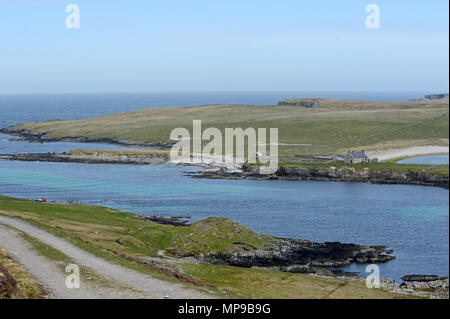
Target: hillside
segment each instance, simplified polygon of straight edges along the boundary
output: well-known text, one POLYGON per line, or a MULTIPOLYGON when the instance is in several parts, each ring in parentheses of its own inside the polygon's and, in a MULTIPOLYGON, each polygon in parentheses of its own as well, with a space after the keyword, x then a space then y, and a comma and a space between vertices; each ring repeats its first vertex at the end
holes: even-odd
POLYGON ((279 128, 279 151, 281 159, 286 159, 302 154, 341 154, 350 149, 363 149, 367 150, 424 145, 448 145, 448 135, 449 105, 448 98, 441 100, 424 100, 398 103, 386 102, 374 102, 350 100, 316 99, 313 107, 306 107, 291 105, 263 106, 235 105, 215 105, 180 108, 150 108, 144 110, 74 121, 51 121, 39 123, 26 123, 2 130, 4 132, 44 140, 109 141, 128 144, 166 145, 170 143, 169 136, 172 129, 177 127, 192 128, 192 120, 202 120, 202 128, 217 127, 223 132, 225 127, 258 128, 263 127, 267 128, 274 127, 279 128))
MULTIPOLYGON (((343 280, 268 269, 231 266, 221 263, 199 263, 193 258, 173 258, 181 256, 225 256, 224 251, 229 251, 231 256, 246 256, 254 250, 262 249, 274 242, 280 241, 281 252, 293 247, 295 242, 273 238, 267 235, 257 233, 239 224, 224 218, 208 218, 186 226, 163 225, 144 220, 133 214, 116 211, 108 208, 83 205, 48 203, 40 203, 28 200, 0 196, 0 219, 7 217, 17 219, 38 227, 42 230, 65 240, 89 253, 110 262, 171 283, 184 283, 187 287, 199 289, 207 285, 210 292, 225 298, 413 298, 418 296, 393 294, 381 289, 367 289, 363 280, 343 280)), ((319 261, 331 261, 327 256, 336 256, 335 252, 346 253, 344 257, 373 258, 371 251, 377 254, 384 251, 382 246, 360 246, 352 244, 329 243, 319 244, 307 241, 297 240, 297 245, 306 245, 307 250, 295 256, 307 256, 319 261), (317 252, 318 256, 310 255, 317 252)), ((59 250, 28 235, 24 236, 29 245, 47 259, 67 263, 67 257, 59 250)), ((103 280, 95 271, 92 280, 103 280)), ((0 262, 5 262, 0 249, 0 262)), ((83 273, 88 270, 90 277, 93 271, 83 268, 83 273)), ((9 270, 15 269, 5 263, 9 270)), ((269 251, 261 256, 268 256, 269 251)))

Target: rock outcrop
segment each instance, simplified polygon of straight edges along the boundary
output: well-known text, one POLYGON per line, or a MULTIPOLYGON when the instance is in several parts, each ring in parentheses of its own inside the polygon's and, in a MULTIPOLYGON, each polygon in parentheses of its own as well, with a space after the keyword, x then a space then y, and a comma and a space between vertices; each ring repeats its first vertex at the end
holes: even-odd
POLYGON ((400 278, 405 282, 431 282, 440 281, 444 281, 448 278, 446 276, 432 275, 407 275, 400 278))
POLYGON ((409 171, 395 171, 381 170, 365 168, 359 169, 352 167, 342 167, 342 168, 331 166, 330 167, 323 169, 311 167, 298 167, 288 168, 280 167, 276 174, 277 176, 294 179, 308 180, 309 179, 317 180, 336 181, 363 182, 368 182, 380 184, 410 184, 436 186, 447 188, 449 187, 449 182, 448 177, 424 173, 420 173, 409 171))
POLYGON ((153 222, 165 225, 180 226, 189 226, 190 224, 188 220, 182 220, 182 218, 191 218, 187 216, 172 217, 168 218, 159 216, 137 215, 137 218, 142 220, 147 221, 153 222))
POLYGON ((66 142, 87 143, 110 144, 134 147, 147 147, 170 148, 174 143, 166 142, 162 142, 148 143, 140 141, 135 141, 123 139, 109 138, 102 138, 80 137, 64 137, 60 138, 47 136, 47 133, 30 132, 26 130, 20 129, 16 129, 8 127, 4 128, 0 128, 0 133, 6 134, 19 137, 16 140, 39 143, 56 142, 66 142))
POLYGON ((408 275, 402 277, 403 283, 400 285, 392 279, 380 279, 381 288, 394 293, 401 294, 414 295, 424 297, 445 299, 449 299, 449 282, 446 276, 430 275, 408 275))
MULTIPOLYGON (((297 180, 337 181, 356 182, 368 182, 380 184, 402 184, 434 186, 449 188, 449 180, 448 176, 426 173, 427 172, 397 171, 366 168, 358 168, 349 166, 339 167, 331 166, 324 168, 305 166, 279 167, 275 174, 261 174, 258 167, 245 165, 239 168, 232 169, 213 164, 203 164, 205 170, 187 174, 193 177, 198 178, 223 179, 274 179, 297 180)), ((58 162, 70 162, 96 164, 166 164, 171 163, 168 151, 132 151, 123 153, 112 151, 72 151, 67 153, 36 153, 14 154, 0 154, 0 159, 27 161, 58 162)), ((184 165, 202 165, 200 164, 179 164, 184 165)))
POLYGON ((229 172, 225 170, 209 170, 196 174, 192 174, 193 177, 200 178, 209 178, 240 179, 244 178, 255 179, 270 179, 303 180, 334 181, 357 182, 367 182, 379 184, 402 184, 434 186, 449 188, 449 180, 447 176, 431 174, 424 172, 400 171, 380 170, 367 168, 343 167, 339 167, 331 166, 326 168, 322 168, 306 166, 279 167, 275 174, 267 175, 260 174, 258 167, 248 167, 244 166, 242 172, 229 172))
POLYGON ((0 299, 3 298, 11 298, 13 294, 17 291, 17 283, 13 276, 9 273, 7 269, 0 262, 0 299))
POLYGON ((289 99, 281 100, 278 104, 278 105, 283 106, 297 106, 309 108, 316 107, 320 105, 322 99, 318 98, 299 98, 295 99, 289 99))
MULTIPOLYGON (((360 277, 352 273, 348 273, 337 270, 337 271, 326 269, 330 267, 340 267, 348 265, 352 263, 373 263, 386 262, 395 258, 394 256, 390 255, 393 251, 388 249, 384 246, 362 246, 355 244, 348 244, 337 242, 331 242, 319 243, 311 241, 294 239, 276 238, 272 244, 268 247, 263 249, 255 249, 251 247, 244 247, 236 242, 236 248, 225 253, 195 256, 201 263, 216 264, 222 264, 240 267, 259 267, 275 269, 286 272, 301 273, 310 273, 333 276, 356 277, 360 277)), ((182 258, 191 257, 193 256, 178 255, 175 257, 182 258)))
POLYGON ((0 154, 0 159, 26 161, 55 162, 69 162, 93 164, 164 164, 169 162, 169 153, 156 153, 152 154, 146 153, 141 154, 137 153, 125 153, 123 154, 105 151, 99 151, 97 152, 91 152, 88 154, 71 154, 71 152, 67 153, 35 153, 13 154, 0 154))
POLYGON ((449 297, 449 282, 446 276, 430 275, 408 275, 402 277, 403 282, 400 286, 400 288, 406 291, 414 292, 418 292, 424 294, 424 295, 431 294, 438 297, 447 298, 449 297))

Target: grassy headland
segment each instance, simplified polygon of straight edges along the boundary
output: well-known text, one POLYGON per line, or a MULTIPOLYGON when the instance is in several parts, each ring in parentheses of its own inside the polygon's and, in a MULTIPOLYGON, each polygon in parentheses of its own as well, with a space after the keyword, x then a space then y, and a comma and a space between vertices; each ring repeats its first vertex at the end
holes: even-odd
MULTIPOLYGON (((43 203, 0 196, 0 214, 25 220, 67 240, 93 254, 126 267, 168 280, 177 280, 151 270, 123 256, 158 256, 158 251, 171 256, 175 251, 190 253, 194 255, 233 249, 235 243, 239 243, 238 249, 245 244, 252 247, 262 247, 274 239, 267 235, 258 234, 243 226, 226 219, 211 218, 186 226, 163 225, 136 219, 134 214, 119 212, 108 208, 82 205, 43 203)), ((187 275, 217 287, 215 291, 219 296, 231 298, 241 297, 270 298, 402 298, 406 296, 392 294, 378 289, 367 289, 362 281, 346 281, 299 274, 286 273, 273 270, 189 263, 184 262, 179 265, 187 275)), ((57 254, 52 254, 51 258, 66 258, 57 254)))
POLYGON ((291 161, 295 155, 308 154, 342 154, 351 149, 377 149, 402 147, 410 145, 448 145, 448 132, 449 108, 447 100, 404 102, 400 103, 345 100, 320 99, 320 103, 311 108, 296 106, 278 105, 274 106, 218 105, 180 108, 152 108, 138 111, 73 121, 61 121, 57 120, 39 123, 23 123, 10 128, 5 132, 27 132, 41 134, 46 138, 55 139, 65 139, 82 138, 88 140, 105 140, 124 141, 128 143, 162 144, 169 143, 170 133, 173 128, 182 127, 192 130, 192 120, 202 120, 202 128, 215 127, 223 132, 226 127, 257 128, 278 128, 280 161, 291 161))
POLYGON ((67 205, 51 203, 43 204, 27 200, 16 199, 0 196, 0 213, 13 217, 17 217, 52 228, 57 232, 69 233, 101 249, 137 256, 157 256, 158 251, 164 250, 169 254, 173 253, 197 255, 203 253, 218 253, 232 249, 234 243, 239 242, 254 247, 259 248, 270 243, 271 237, 266 235, 260 235, 239 224, 223 218, 209 218, 198 222, 186 227, 178 227, 149 222, 138 219, 134 214, 120 212, 109 208, 83 205, 67 205))
MULTIPOLYGON (((157 108, 74 121, 54 121, 20 124, 2 131, 20 135, 36 134, 37 138, 52 140, 108 141, 125 144, 156 145, 170 144, 170 133, 173 128, 182 127, 191 130, 193 120, 202 120, 202 128, 217 127, 223 134, 225 128, 279 128, 279 149, 281 168, 303 167, 326 170, 331 167, 373 171, 426 173, 448 177, 448 165, 402 165, 389 162, 383 163, 351 164, 305 160, 301 155, 343 155, 348 150, 369 150, 426 145, 448 145, 448 125, 449 115, 448 100, 393 103, 322 99, 311 108, 285 105, 269 106, 219 105, 179 108, 157 108)), ((133 260, 133 257, 190 255, 195 256, 218 253, 246 247, 264 248, 274 240, 271 236, 258 234, 243 226, 226 219, 211 218, 186 226, 163 225, 140 220, 135 215, 101 207, 36 202, 0 196, 0 214, 25 220, 67 240, 93 254, 124 266, 168 280, 174 280, 133 260)), ((217 293, 223 297, 298 298, 397 298, 401 296, 375 289, 367 289, 362 281, 346 281, 271 270, 180 262, 179 267, 189 276, 217 287, 217 293)), ((167 156, 167 151, 95 151, 75 150, 68 156, 167 156)))

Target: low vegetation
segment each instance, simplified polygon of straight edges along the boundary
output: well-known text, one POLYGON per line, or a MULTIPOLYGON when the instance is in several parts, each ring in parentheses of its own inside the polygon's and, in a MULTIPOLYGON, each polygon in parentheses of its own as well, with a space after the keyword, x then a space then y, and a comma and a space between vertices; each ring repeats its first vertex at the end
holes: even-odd
MULTIPOLYGON (((164 225, 140 220, 133 214, 121 212, 107 208, 82 205, 43 203, 0 196, 0 214, 25 220, 67 240, 91 253, 115 263, 167 280, 175 281, 175 278, 166 276, 122 256, 157 256, 160 251, 169 256, 176 254, 196 255, 235 249, 234 244, 238 243, 258 248, 269 244, 272 239, 270 236, 258 234, 243 226, 224 218, 209 218, 187 226, 164 225)), ((367 298, 397 298, 405 296, 395 295, 381 290, 367 289, 362 281, 346 281, 261 269, 248 269, 228 266, 181 263, 180 265, 186 274, 217 287, 215 291, 220 297, 235 298, 367 298)), ((48 258, 55 260, 66 260, 66 256, 38 241, 28 238, 34 248, 48 258)))
POLYGON ((279 128, 279 151, 281 161, 289 161, 297 155, 306 154, 344 154, 347 149, 369 149, 376 144, 377 148, 400 147, 407 145, 448 145, 443 139, 448 139, 448 129, 449 111, 448 100, 438 101, 421 101, 396 103, 322 99, 319 105, 309 108, 294 106, 280 106, 219 105, 181 108, 152 108, 138 111, 74 121, 51 121, 39 123, 28 123, 17 125, 11 129, 43 134, 51 138, 69 138, 78 137, 90 139, 110 139, 131 141, 152 144, 170 142, 170 133, 173 128, 182 127, 192 130, 192 120, 202 120, 202 128, 215 127, 221 130, 223 135, 226 127, 237 128, 279 128))
POLYGON ((242 298, 272 298, 289 299, 312 298, 317 299, 321 298, 334 299, 375 299, 380 298, 384 299, 388 298, 392 299, 405 298, 405 295, 395 295, 379 289, 367 289, 364 282, 359 280, 353 281, 337 280, 309 275, 288 273, 272 270, 250 268, 240 268, 228 266, 208 265, 184 264, 183 269, 189 274, 197 278, 213 284, 225 291, 230 291, 234 293, 235 297, 242 298))
MULTIPOLYGON (((4 293, 0 290, 0 299, 4 299, 6 298, 11 299, 32 299, 41 298, 43 293, 42 289, 38 283, 28 273, 24 268, 8 255, 6 251, 0 247, 0 265, 2 265, 14 279, 16 283, 16 287, 15 291, 11 295, 4 293)), ((0 276, 4 276, 4 274, 0 272, 0 276)))
POLYGON ((439 165, 417 164, 398 164, 394 162, 366 163, 362 163, 350 164, 342 162, 331 162, 323 163, 317 162, 315 163, 283 163, 280 167, 315 167, 321 169, 327 169, 331 167, 342 168, 354 168, 358 170, 362 170, 366 169, 370 171, 391 172, 402 172, 425 173, 429 174, 442 176, 447 177, 449 176, 449 165, 439 165))
MULTIPOLYGON (((278 128, 280 162, 282 167, 303 166, 327 169, 332 166, 382 171, 429 173, 448 177, 449 171, 448 165, 402 165, 391 162, 381 163, 350 164, 304 160, 302 156, 311 154, 328 155, 343 155, 348 150, 369 150, 424 145, 448 145, 449 112, 448 99, 441 101, 422 101, 394 103, 321 99, 311 107, 282 105, 272 106, 225 105, 178 108, 157 108, 74 121, 54 121, 20 124, 5 131, 36 133, 52 139, 78 139, 96 141, 121 141, 125 143, 168 145, 171 129, 182 127, 191 131, 193 120, 202 120, 202 128, 215 127, 224 133, 225 128, 278 128)), ((69 241, 87 251, 115 263, 167 280, 177 280, 149 268, 129 257, 160 256, 198 256, 206 254, 215 254, 245 247, 261 248, 271 243, 272 237, 260 234, 227 219, 211 217, 188 226, 163 225, 138 219, 135 215, 106 208, 82 205, 43 203, 0 196, 0 214, 25 220, 69 241)), ((375 289, 367 289, 362 281, 345 281, 299 274, 285 273, 272 270, 189 263, 179 263, 186 274, 216 287, 220 296, 231 298, 401 298, 406 297, 375 289)), ((67 257, 24 235, 34 248, 50 259, 65 261, 67 257)), ((110 155, 168 155, 168 150, 115 150, 106 152, 110 155)), ((75 150, 69 153, 74 156, 93 155, 105 151, 75 150)), ((23 296, 39 295, 38 290, 29 288, 23 296)), ((10 266, 18 281, 25 275, 10 266)), ((0 254, 0 263, 6 258, 0 254)))
POLYGON ((240 242, 258 248, 269 243, 271 237, 258 234, 239 224, 223 218, 209 218, 185 227, 179 227, 149 222, 138 219, 135 214, 120 212, 109 208, 83 205, 66 205, 51 203, 39 203, 27 200, 16 199, 0 196, 0 213, 13 217, 17 217, 54 228, 56 232, 66 232, 83 239, 83 241, 104 250, 109 249, 117 252, 139 256, 157 256, 158 251, 164 250, 169 254, 188 254, 197 255, 201 253, 218 253, 232 249, 235 242, 240 242))

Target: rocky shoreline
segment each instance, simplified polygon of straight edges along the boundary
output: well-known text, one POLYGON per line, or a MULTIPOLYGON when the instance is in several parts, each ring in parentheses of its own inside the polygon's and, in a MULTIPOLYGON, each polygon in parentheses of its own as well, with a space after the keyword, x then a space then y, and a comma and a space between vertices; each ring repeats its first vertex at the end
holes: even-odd
POLYGON ((213 162, 206 164, 172 163, 168 152, 144 152, 116 153, 112 151, 73 152, 65 153, 34 153, 12 154, 0 154, 0 159, 24 161, 59 162, 68 162, 94 164, 173 164, 199 166, 206 168, 201 171, 187 174, 195 178, 222 179, 242 179, 271 180, 275 179, 290 180, 340 181, 345 182, 368 182, 378 184, 397 184, 431 186, 449 188, 449 176, 431 174, 424 172, 373 170, 366 168, 358 169, 354 167, 339 167, 331 166, 324 168, 309 166, 296 166, 288 167, 280 166, 274 174, 261 174, 257 166, 236 166, 230 167, 213 162))
POLYGON ((74 154, 70 152, 66 153, 31 153, 9 154, 0 154, 0 159, 10 160, 25 161, 54 162, 68 162, 75 163, 98 164, 165 164, 169 162, 169 154, 165 153, 143 154, 135 153, 137 154, 109 154, 106 152, 101 151, 97 152, 94 151, 89 154, 74 154))
MULTIPOLYGON (((343 280, 366 280, 358 273, 343 271, 336 268, 356 263, 384 263, 396 258, 391 255, 393 251, 384 246, 363 246, 351 243, 329 242, 320 243, 307 240, 284 238, 274 238, 268 247, 257 249, 244 243, 236 243, 231 250, 218 254, 185 254, 177 252, 176 248, 168 249, 158 252, 158 257, 140 257, 141 261, 156 267, 165 268, 171 271, 183 272, 179 264, 190 263, 224 265, 247 268, 258 268, 276 270, 284 272, 298 273, 343 280)), ((447 277, 434 275, 407 275, 400 278, 404 281, 400 284, 389 278, 385 279, 380 278, 380 288, 396 294, 409 295, 430 298, 449 298, 449 282, 447 277)), ((189 226, 186 222, 174 217, 168 218, 153 216, 138 215, 137 218, 148 221, 177 226, 189 226)))
MULTIPOLYGON (((186 253, 179 251, 176 247, 168 248, 160 255, 175 258, 179 260, 188 259, 195 259, 197 263, 227 265, 246 268, 255 267, 275 269, 286 272, 315 274, 331 276, 355 277, 355 273, 352 273, 330 269, 349 265, 353 263, 383 263, 394 259, 393 251, 385 246, 364 246, 351 243, 329 242, 320 243, 308 240, 274 237, 254 232, 256 236, 269 242, 261 249, 248 244, 237 242, 233 244, 232 248, 224 252, 204 254, 186 253)), ((167 217, 143 215, 135 215, 138 219, 150 222, 180 227, 193 225, 187 220, 190 216, 179 216, 167 217)))
POLYGON ((305 180, 328 181, 357 182, 368 182, 376 184, 400 184, 430 186, 442 187, 448 189, 449 187, 449 180, 448 176, 444 176, 425 173, 419 173, 408 171, 402 172, 375 170, 371 170, 368 168, 359 169, 352 167, 338 167, 332 166, 325 168, 312 167, 299 165, 295 167, 279 167, 277 171, 273 174, 268 175, 260 174, 258 167, 245 167, 240 171, 235 171, 231 172, 225 169, 212 169, 190 175, 197 178, 207 178, 214 179, 218 178, 225 179, 245 179, 243 178, 262 180, 271 180, 275 179, 290 180, 305 180))
POLYGON ((24 130, 20 130, 12 129, 7 127, 5 128, 0 128, 0 133, 18 137, 14 140, 36 143, 64 142, 81 143, 88 143, 109 144, 132 147, 150 147, 165 148, 169 148, 174 144, 165 142, 149 143, 134 141, 127 140, 123 139, 107 138, 100 138, 74 137, 57 138, 49 137, 44 133, 37 133, 31 132, 24 130))
MULTIPOLYGON (((214 264, 220 264, 241 267, 257 267, 275 269, 286 272, 299 273, 319 274, 334 276, 355 277, 354 273, 332 270, 326 268, 341 267, 355 263, 380 263, 390 261, 396 257, 390 255, 393 251, 384 246, 362 246, 355 244, 348 244, 337 242, 331 242, 319 243, 307 240, 303 240, 287 238, 275 238, 275 241, 268 247, 264 249, 255 249, 246 245, 237 243, 234 245, 239 246, 240 250, 234 250, 221 254, 217 254, 202 256, 197 256, 197 259, 203 263, 214 264)), ((179 258, 192 257, 174 253, 179 258)))
POLYGON ((447 277, 435 275, 408 275, 401 278, 403 282, 399 284, 392 279, 380 279, 380 288, 397 294, 412 295, 426 298, 445 299, 449 299, 449 281, 447 277))

